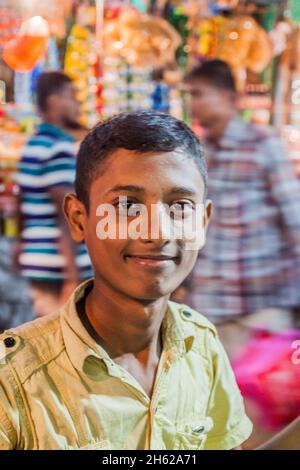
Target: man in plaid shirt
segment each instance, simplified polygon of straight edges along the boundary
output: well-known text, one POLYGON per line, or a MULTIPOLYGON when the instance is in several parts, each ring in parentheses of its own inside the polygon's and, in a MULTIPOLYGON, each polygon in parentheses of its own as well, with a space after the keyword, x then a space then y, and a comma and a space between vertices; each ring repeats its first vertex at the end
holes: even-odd
POLYGON ((272 130, 245 123, 237 114, 237 95, 233 76, 227 64, 217 59, 206 63, 192 71, 187 80, 190 89, 192 113, 204 128, 207 145, 207 154, 209 173, 208 193, 215 206, 205 248, 200 252, 198 261, 190 278, 186 302, 200 311, 220 326, 221 337, 230 355, 237 351, 232 343, 243 342, 244 325, 282 328, 291 326, 292 312, 300 306, 300 185, 293 166, 276 134, 272 130))

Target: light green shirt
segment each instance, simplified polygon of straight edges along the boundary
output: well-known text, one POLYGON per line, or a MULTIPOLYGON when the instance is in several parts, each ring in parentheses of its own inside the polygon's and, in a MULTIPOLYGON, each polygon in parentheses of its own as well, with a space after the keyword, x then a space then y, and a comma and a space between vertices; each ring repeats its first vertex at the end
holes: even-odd
POLYGON ((60 312, 23 325, 0 336, 0 450, 9 449, 155 449, 164 450, 231 449, 238 446, 248 438, 252 430, 252 425, 245 414, 243 402, 227 357, 219 341, 214 327, 205 317, 185 306, 170 302, 163 323, 163 347, 152 398, 148 396, 139 384, 128 372, 113 361, 107 354, 88 334, 77 315, 76 303, 82 296, 88 283, 83 283, 74 293, 70 300, 60 312))

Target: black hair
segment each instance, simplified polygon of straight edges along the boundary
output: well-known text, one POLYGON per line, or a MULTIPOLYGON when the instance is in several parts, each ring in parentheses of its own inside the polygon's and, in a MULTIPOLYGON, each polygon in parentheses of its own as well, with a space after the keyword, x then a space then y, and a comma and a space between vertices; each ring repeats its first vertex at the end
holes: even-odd
POLYGON ((59 71, 48 71, 40 74, 37 80, 36 89, 37 107, 38 105, 39 110, 43 112, 47 111, 47 100, 51 95, 60 93, 66 85, 72 83, 72 81, 70 77, 64 73, 59 71))
POLYGON ((88 211, 89 205, 89 191, 92 183, 100 173, 99 168, 109 155, 118 149, 125 149, 141 153, 182 151, 196 162, 202 176, 206 189, 207 172, 202 145, 192 130, 183 122, 169 115, 153 111, 139 111, 130 113, 123 113, 95 126, 84 139, 80 147, 77 158, 75 189, 77 196, 84 204, 88 211))
POLYGON ((236 92, 236 85, 234 76, 230 67, 228 63, 222 60, 216 59, 214 60, 209 60, 200 65, 196 67, 187 75, 186 79, 187 81, 196 79, 203 80, 213 87, 234 92, 236 92))

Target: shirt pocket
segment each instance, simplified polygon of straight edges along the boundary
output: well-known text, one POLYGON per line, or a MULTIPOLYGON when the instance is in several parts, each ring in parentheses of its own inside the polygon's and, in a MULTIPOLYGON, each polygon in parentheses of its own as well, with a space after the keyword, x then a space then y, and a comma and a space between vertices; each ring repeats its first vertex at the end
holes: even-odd
POLYGON ((206 417, 192 420, 188 422, 182 423, 177 426, 177 429, 174 444, 174 450, 201 450, 204 448, 207 437, 208 431, 209 433, 213 426, 212 418, 206 417))

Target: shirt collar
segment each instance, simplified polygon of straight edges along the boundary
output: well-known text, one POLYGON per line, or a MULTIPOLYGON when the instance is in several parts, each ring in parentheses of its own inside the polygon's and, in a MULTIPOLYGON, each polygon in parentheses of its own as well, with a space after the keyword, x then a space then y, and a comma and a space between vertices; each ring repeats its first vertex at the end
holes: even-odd
POLYGON ((42 134, 49 134, 54 137, 56 138, 65 140, 71 142, 75 142, 75 139, 69 134, 64 130, 59 127, 49 123, 43 122, 45 123, 41 123, 38 127, 38 132, 42 134))
POLYGON ((82 371, 86 359, 91 356, 102 359, 103 358, 108 359, 108 356, 105 350, 98 345, 88 333, 77 314, 76 304, 78 301, 84 294, 86 288, 93 280, 88 280, 83 283, 76 289, 67 303, 62 309, 61 320, 61 325, 64 341, 69 358, 77 370, 82 371))
MULTIPOLYGON (((75 290, 70 299, 61 311, 61 327, 66 350, 69 357, 74 366, 78 371, 82 372, 84 368, 84 364, 87 359, 91 357, 103 360, 111 373, 115 368, 110 366, 114 364, 105 350, 92 338, 84 327, 77 313, 76 304, 84 294, 86 287, 94 280, 88 280, 83 283, 75 290)), ((179 312, 180 306, 172 302, 168 302, 168 306, 163 323, 164 351, 172 351, 172 358, 177 358, 190 350, 193 344, 195 333, 195 329, 191 323, 183 321, 179 312)))

